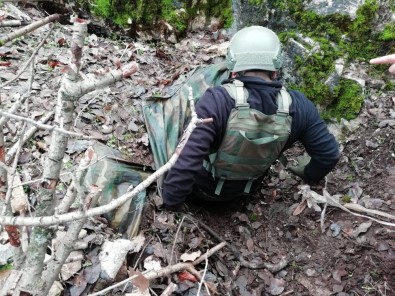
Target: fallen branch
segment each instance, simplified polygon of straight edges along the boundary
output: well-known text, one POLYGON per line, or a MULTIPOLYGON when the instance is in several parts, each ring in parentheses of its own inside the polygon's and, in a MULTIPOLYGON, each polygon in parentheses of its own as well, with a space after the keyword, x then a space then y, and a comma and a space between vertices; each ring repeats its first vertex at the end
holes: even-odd
POLYGON ((25 64, 13 78, 7 81, 0 85, 0 88, 2 88, 6 86, 14 81, 20 77, 21 75, 26 69, 35 57, 37 54, 39 50, 44 44, 52 31, 53 27, 53 25, 52 25, 49 30, 40 43, 36 48, 30 57, 26 62, 25 64))
MULTIPOLYGON (((261 263, 250 262, 245 260, 236 246, 228 242, 227 246, 232 252, 240 262, 241 266, 251 269, 260 269, 267 268, 270 272, 274 273, 279 271, 285 268, 289 264, 289 260, 287 257, 283 257, 278 263, 274 264, 269 263, 265 262, 261 263)), ((196 219, 189 215, 185 215, 193 221, 195 221, 203 228, 212 236, 218 241, 224 241, 214 230, 207 225, 201 221, 196 219)))
MULTIPOLYGON (((10 163, 14 157, 18 148, 20 142, 22 142, 22 146, 23 145, 35 134, 38 129, 36 126, 34 126, 30 128, 24 133, 23 138, 18 140, 7 152, 5 160, 6 164, 10 163)), ((51 111, 47 113, 37 122, 40 124, 44 124, 53 117, 53 116, 55 112, 51 111)))
POLYGON ((51 131, 55 131, 69 136, 82 138, 84 139, 88 139, 92 140, 94 138, 92 137, 77 133, 68 131, 62 128, 58 128, 55 126, 44 124, 28 118, 3 111, 0 110, 0 115, 8 118, 25 122, 33 125, 40 129, 51 131))
POLYGON ((31 24, 13 32, 5 36, 1 37, 0 38, 0 46, 1 46, 8 42, 12 40, 28 33, 38 28, 61 18, 59 14, 53 14, 41 20, 35 22, 31 24))
POLYGON ((349 210, 351 209, 362 212, 383 216, 389 219, 395 219, 395 216, 381 211, 375 210, 367 209, 360 205, 354 204, 349 203, 344 205, 340 204, 336 199, 329 194, 325 188, 323 190, 323 196, 311 190, 309 185, 302 185, 301 184, 299 194, 303 195, 302 196, 302 202, 307 201, 309 207, 317 208, 317 211, 322 209, 317 205, 318 203, 327 204, 330 206, 334 206, 355 216, 366 218, 373 221, 383 225, 395 227, 395 223, 384 221, 365 215, 355 213, 349 210))
MULTIPOLYGON (((226 246, 227 242, 222 242, 217 245, 209 250, 204 254, 194 261, 190 263, 179 263, 169 266, 168 266, 156 271, 150 270, 141 273, 149 280, 152 280, 158 278, 186 269, 190 269, 204 261, 207 258, 211 256, 219 250, 226 246)), ((117 287, 130 282, 132 280, 138 277, 140 275, 135 275, 124 280, 93 294, 89 294, 88 296, 96 296, 103 295, 117 287)))
POLYGON ((19 20, 5 20, 0 22, 0 27, 11 27, 24 26, 29 24, 28 22, 19 20))

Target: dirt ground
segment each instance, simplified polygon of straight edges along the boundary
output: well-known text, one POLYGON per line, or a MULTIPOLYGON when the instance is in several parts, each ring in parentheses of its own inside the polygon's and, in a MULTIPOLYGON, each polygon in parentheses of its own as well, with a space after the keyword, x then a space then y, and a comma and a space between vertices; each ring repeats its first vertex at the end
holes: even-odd
MULTIPOLYGON (((299 192, 309 189, 323 196, 324 188, 327 194, 339 197, 341 201, 359 204, 367 208, 394 214, 395 210, 395 93, 382 91, 382 82, 371 79, 366 88, 366 100, 357 120, 336 125, 341 127, 340 141, 342 156, 335 169, 321 183, 303 187, 303 182, 283 169, 280 164, 276 165, 263 183, 260 192, 248 198, 224 204, 218 203, 188 202, 189 213, 197 220, 205 223, 217 237, 200 224, 180 214, 158 211, 154 205, 154 193, 152 189, 144 211, 141 230, 148 242, 142 252, 130 255, 115 282, 127 277, 126 269, 135 266, 142 268, 146 258, 151 257, 165 265, 179 263, 181 254, 194 254, 194 259, 219 243, 221 238, 234 246, 238 254, 225 246, 194 268, 204 274, 210 288, 201 287, 201 296, 216 291, 218 295, 339 295, 395 295, 395 229, 331 206, 326 207, 325 214, 307 206, 299 192), (264 262, 277 264, 286 258, 287 265, 274 273, 265 268, 251 269, 240 265, 241 256, 247 262, 258 265, 264 262)), ((101 68, 114 66, 117 57, 121 62, 136 61, 141 65, 138 74, 90 97, 85 97, 78 103, 75 130, 93 136, 100 137, 100 141, 125 153, 134 162, 150 165, 152 161, 140 108, 142 100, 153 95, 166 94, 167 88, 182 74, 200 64, 208 64, 223 53, 226 37, 215 38, 208 32, 193 32, 178 43, 133 41, 125 39, 105 39, 90 32, 84 54, 83 72, 88 73, 101 68)), ((61 75, 61 66, 68 63, 70 27, 66 25, 56 25, 53 34, 38 55, 33 96, 28 113, 36 118, 53 109, 61 75), (59 63, 53 67, 52 60, 59 63)), ((8 74, 15 74, 31 53, 25 48, 38 44, 47 30, 41 29, 1 49, 2 60, 11 61, 11 65, 1 67, 1 83, 13 77, 8 74)), ((45 154, 49 140, 48 131, 41 131, 23 148, 19 162, 20 168, 31 179, 40 176, 42 158, 45 154)), ((183 271, 151 282, 151 295, 160 295, 168 285, 169 279, 178 284, 177 290, 170 295, 196 295, 201 282, 193 271, 183 271)), ((77 292, 78 274, 63 283, 65 295, 84 295, 109 285, 98 281, 77 292)), ((5 109, 24 88, 27 75, 1 92, 5 109)), ((70 146, 64 164, 70 167, 75 165, 87 144, 80 142, 70 146)), ((10 144, 17 138, 18 126, 10 121, 5 134, 10 144)), ((25 7, 24 12, 36 18, 43 16, 35 7, 25 7)), ((286 154, 289 159, 303 152, 303 147, 296 146, 286 154)), ((130 287, 112 290, 114 295, 131 294, 130 287)), ((34 202, 34 189, 32 186, 30 200, 34 202)), ((70 180, 63 176, 62 181, 66 185, 70 180)), ((91 244, 89 252, 98 252, 91 244)), ((382 217, 375 215, 376 219, 387 221, 382 217)))

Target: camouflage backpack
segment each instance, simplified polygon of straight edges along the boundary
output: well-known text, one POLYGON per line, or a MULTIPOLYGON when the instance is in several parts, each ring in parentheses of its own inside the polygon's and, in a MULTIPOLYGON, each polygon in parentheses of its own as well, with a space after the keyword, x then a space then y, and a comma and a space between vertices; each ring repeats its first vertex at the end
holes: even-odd
POLYGON ((253 181, 263 175, 280 155, 288 139, 291 130, 292 118, 289 114, 289 107, 292 101, 291 97, 283 86, 277 97, 277 102, 278 108, 276 114, 271 115, 267 115, 255 109, 251 109, 247 101, 248 97, 248 92, 244 87, 242 82, 238 80, 233 80, 233 83, 222 85, 235 101, 235 107, 230 113, 224 138, 221 143, 218 151, 209 155, 209 161, 204 161, 203 165, 215 177, 219 179, 216 186, 215 194, 219 195, 225 180, 247 180, 244 192, 249 194, 253 181))

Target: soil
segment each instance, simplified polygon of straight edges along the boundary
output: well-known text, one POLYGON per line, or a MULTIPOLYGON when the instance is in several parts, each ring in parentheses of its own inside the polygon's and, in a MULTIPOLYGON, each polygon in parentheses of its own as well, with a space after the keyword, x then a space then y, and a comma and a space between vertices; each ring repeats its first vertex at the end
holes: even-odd
MULTIPOLYGON (((258 264, 265 262, 276 264, 285 257, 288 262, 287 267, 273 273, 266 269, 251 269, 241 266, 237 256, 226 246, 194 268, 205 273, 205 279, 215 284, 218 295, 395 295, 395 228, 350 213, 332 206, 326 206, 325 215, 306 205, 300 192, 309 189, 320 195, 329 195, 368 208, 395 214, 395 92, 383 91, 382 82, 371 79, 366 89, 367 98, 356 120, 331 126, 337 133, 342 150, 342 157, 334 170, 321 183, 305 185, 302 180, 289 173, 279 164, 274 167, 270 175, 263 181, 261 190, 254 196, 224 204, 218 203, 188 202, 188 212, 197 220, 203 222, 222 239, 235 246, 245 260, 258 264)), ((83 97, 77 108, 76 131, 99 137, 100 141, 123 152, 135 162, 149 166, 152 162, 143 121, 140 111, 141 100, 154 95, 166 95, 167 88, 182 74, 186 73, 196 65, 211 63, 223 53, 222 47, 227 40, 226 36, 215 37, 209 32, 192 32, 176 46, 165 41, 151 42, 136 40, 110 40, 90 34, 88 38, 83 72, 92 73, 100 68, 114 67, 116 57, 123 63, 134 60, 140 64, 140 71, 130 79, 118 83, 93 97, 83 97)), ((145 207, 141 229, 148 243, 140 253, 130 254, 124 268, 136 266, 143 268, 143 261, 152 255, 165 266, 170 263, 175 264, 183 253, 204 252, 221 242, 200 225, 179 213, 161 212, 155 207, 155 191, 152 187, 145 207)), ((67 64, 71 28, 66 25, 57 25, 46 46, 39 52, 35 77, 36 84, 28 113, 37 117, 53 108, 62 71, 60 66, 50 67, 49 58, 67 64), (60 43, 63 37, 67 43, 60 43)), ((48 132, 42 130, 23 148, 19 166, 33 178, 40 175, 42 158, 46 152, 49 141, 48 132)), ((16 73, 31 53, 25 50, 27 45, 37 44, 47 31, 40 29, 2 49, 3 59, 11 61, 11 66, 2 68, 1 73, 16 73)), ((161 295, 170 280, 179 285, 174 295, 196 295, 201 281, 185 270, 151 282, 151 294, 161 295)), ((76 284, 77 275, 64 283, 64 295, 85 295, 92 290, 97 290, 114 283, 95 282, 79 293, 72 289, 76 284)), ((65 162, 75 166, 86 146, 79 142, 70 147, 65 162)), ((12 102, 25 85, 26 80, 19 79, 2 93, 12 102)), ((18 126, 10 121, 6 135, 9 144, 16 139, 18 126)), ((26 6, 22 10, 34 18, 42 17, 42 13, 35 8, 26 6)), ((303 147, 297 145, 286 154, 291 159, 303 152, 303 147)), ((112 290, 115 295, 124 295, 130 288, 112 290)), ((120 281, 128 276, 123 268, 116 280, 120 281)), ((207 289, 203 286, 200 295, 207 295, 207 289)), ((32 186, 30 199, 34 201, 34 190, 32 186)), ((376 219, 387 221, 386 218, 375 215, 376 219)), ((65 184, 71 180, 64 177, 61 181, 65 184)), ((1 83, 10 78, 2 75, 1 83)))

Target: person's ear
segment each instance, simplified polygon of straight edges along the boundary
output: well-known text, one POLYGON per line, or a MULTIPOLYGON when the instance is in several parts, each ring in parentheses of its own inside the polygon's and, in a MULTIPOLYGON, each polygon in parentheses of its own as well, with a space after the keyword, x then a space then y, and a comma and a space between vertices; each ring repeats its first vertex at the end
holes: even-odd
POLYGON ((238 72, 231 72, 231 76, 230 74, 231 78, 236 78, 238 76, 237 73, 238 72))
POLYGON ((275 80, 278 76, 278 72, 276 71, 274 73, 273 71, 270 78, 272 79, 270 80, 275 80))

